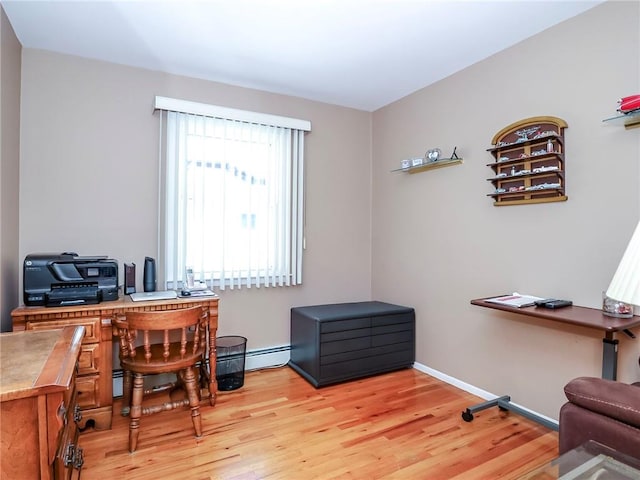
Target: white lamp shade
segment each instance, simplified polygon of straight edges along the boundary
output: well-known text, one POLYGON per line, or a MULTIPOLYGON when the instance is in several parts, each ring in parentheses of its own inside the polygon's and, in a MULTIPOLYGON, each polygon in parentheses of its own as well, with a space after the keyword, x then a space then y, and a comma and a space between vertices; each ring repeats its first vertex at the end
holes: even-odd
POLYGON ((606 292, 607 296, 615 300, 633 305, 640 305, 640 222, 639 222, 614 275, 609 287, 606 292))

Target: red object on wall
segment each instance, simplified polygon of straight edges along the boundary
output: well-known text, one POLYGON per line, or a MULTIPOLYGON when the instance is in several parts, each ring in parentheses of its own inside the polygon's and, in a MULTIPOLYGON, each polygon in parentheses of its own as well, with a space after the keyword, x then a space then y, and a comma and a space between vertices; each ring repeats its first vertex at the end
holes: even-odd
POLYGON ((640 109, 640 94, 634 95, 621 98, 618 102, 619 106, 617 110, 622 113, 629 113, 636 110, 640 109))

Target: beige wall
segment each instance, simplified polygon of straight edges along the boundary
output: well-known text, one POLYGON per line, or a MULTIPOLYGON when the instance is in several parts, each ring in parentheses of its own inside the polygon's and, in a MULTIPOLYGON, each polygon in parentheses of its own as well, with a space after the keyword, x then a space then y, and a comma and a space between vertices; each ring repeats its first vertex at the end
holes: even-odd
MULTIPOLYGON (((599 308, 602 290, 606 288, 640 215, 640 129, 630 130, 601 123, 603 119, 614 115, 617 98, 640 92, 640 3, 610 1, 373 113, 373 183, 372 298, 415 306, 417 314, 417 362, 497 395, 510 394, 513 401, 556 419, 564 398, 562 387, 571 377, 601 374, 601 333, 587 329, 568 327, 470 306, 470 299, 516 291, 547 297, 568 298, 581 305, 599 308), (538 115, 551 115, 566 119, 567 202, 495 208, 489 199, 492 155, 486 151, 494 134, 514 121, 538 115), (456 145, 464 164, 415 174, 389 173, 403 158, 423 154, 428 148, 440 147, 447 156, 456 145)), ((639 380, 640 341, 620 338, 619 380, 639 380)))
POLYGON ((18 280, 19 265, 16 261, 18 254, 18 210, 20 113, 20 93, 21 47, 2 7, 0 8, 0 144, 0 331, 11 331, 10 311, 17 305, 19 295, 18 280))
POLYGON ((145 255, 157 258, 158 114, 152 110, 154 96, 159 95, 311 120, 312 130, 306 137, 306 249, 304 258, 303 285, 298 287, 226 291, 221 293, 219 335, 234 334, 247 336, 249 350, 289 344, 289 310, 291 306, 338 301, 370 299, 370 192, 371 186, 370 115, 365 112, 215 83, 25 48, 23 55, 23 85, 20 202, 20 259, 29 253, 75 251, 82 255, 105 254, 123 262, 137 263, 138 289, 142 287, 142 266, 145 255))

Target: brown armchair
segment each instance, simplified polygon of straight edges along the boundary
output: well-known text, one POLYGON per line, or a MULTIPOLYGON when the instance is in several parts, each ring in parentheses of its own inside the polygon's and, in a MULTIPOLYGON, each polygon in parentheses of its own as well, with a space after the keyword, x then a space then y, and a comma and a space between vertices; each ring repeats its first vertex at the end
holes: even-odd
POLYGON ((621 382, 592 377, 579 377, 569 382, 564 388, 568 402, 561 407, 559 423, 559 454, 565 453, 591 439, 632 457, 640 459, 640 382, 629 385, 621 382))

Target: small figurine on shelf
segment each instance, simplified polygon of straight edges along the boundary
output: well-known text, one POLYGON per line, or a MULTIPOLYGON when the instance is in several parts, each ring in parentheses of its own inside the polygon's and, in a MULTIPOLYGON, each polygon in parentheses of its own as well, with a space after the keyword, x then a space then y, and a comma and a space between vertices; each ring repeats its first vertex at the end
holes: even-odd
POLYGON ((548 153, 553 153, 554 151, 554 147, 553 143, 551 139, 548 139, 547 143, 547 147, 546 149, 548 153))
POLYGON ((640 94, 636 94, 638 95, 633 95, 621 98, 617 101, 619 105, 617 110, 621 113, 626 114, 633 112, 640 109, 640 94))
POLYGON ((441 150, 439 148, 435 148, 427 151, 426 156, 430 162, 434 162, 438 160, 439 159, 441 154, 441 150))
POLYGON ((534 133, 540 129, 540 126, 535 126, 523 129, 522 129, 515 132, 518 137, 519 137, 516 141, 516 143, 527 141, 529 140, 529 135, 533 134, 534 133))

